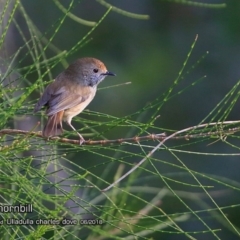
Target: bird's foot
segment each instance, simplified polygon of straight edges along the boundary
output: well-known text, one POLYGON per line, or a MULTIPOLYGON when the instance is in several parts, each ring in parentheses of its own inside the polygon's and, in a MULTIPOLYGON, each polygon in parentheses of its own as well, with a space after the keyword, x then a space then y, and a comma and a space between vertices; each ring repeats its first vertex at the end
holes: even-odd
POLYGON ((85 141, 85 140, 81 135, 79 145, 82 145, 85 141))

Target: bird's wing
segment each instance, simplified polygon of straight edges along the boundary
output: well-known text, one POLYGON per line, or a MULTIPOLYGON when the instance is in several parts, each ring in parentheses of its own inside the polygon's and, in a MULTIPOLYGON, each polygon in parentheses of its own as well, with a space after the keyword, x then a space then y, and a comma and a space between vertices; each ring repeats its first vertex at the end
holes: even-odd
POLYGON ((42 107, 48 105, 49 100, 51 99, 53 95, 57 95, 62 93, 64 90, 64 88, 60 86, 59 87, 56 83, 56 81, 53 82, 47 86, 39 100, 36 104, 34 109, 34 113, 35 112, 39 111, 42 107), (54 94, 52 88, 54 88, 54 89, 58 88, 54 94))
POLYGON ((55 114, 60 111, 68 109, 77 105, 85 101, 89 97, 91 93, 88 88, 85 88, 83 92, 82 90, 80 94, 77 90, 77 88, 73 89, 74 88, 67 89, 63 86, 59 86, 57 90, 56 87, 54 93, 52 90, 51 83, 45 90, 42 96, 39 100, 35 107, 34 112, 36 112, 40 110, 42 106, 47 106, 47 109, 46 114, 49 116, 55 114))
POLYGON ((87 99, 88 99, 89 95, 86 95, 82 96, 79 94, 73 93, 67 92, 69 91, 65 91, 62 93, 57 95, 53 95, 51 99, 49 101, 47 105, 48 105, 48 108, 46 112, 48 116, 53 115, 58 112, 71 108, 83 102, 87 99))

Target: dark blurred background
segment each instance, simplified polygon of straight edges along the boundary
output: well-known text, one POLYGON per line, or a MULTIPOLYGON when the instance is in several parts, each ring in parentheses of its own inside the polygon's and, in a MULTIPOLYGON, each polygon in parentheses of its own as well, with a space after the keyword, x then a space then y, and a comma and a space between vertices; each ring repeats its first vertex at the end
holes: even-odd
MULTIPOLYGON (((228 0, 226 8, 214 8, 196 7, 156 0, 112 0, 109 3, 124 10, 140 14, 146 14, 150 16, 149 20, 140 20, 127 17, 112 11, 100 25, 90 36, 94 39, 66 60, 70 63, 77 58, 88 56, 99 58, 105 63, 109 70, 117 74, 117 78, 108 78, 99 87, 104 87, 131 81, 132 84, 99 91, 93 102, 87 108, 91 110, 104 113, 118 117, 122 117, 135 112, 167 91, 177 76, 198 33, 198 39, 187 66, 189 68, 208 51, 210 52, 203 61, 193 69, 179 85, 176 90, 181 90, 192 82, 206 75, 207 77, 196 85, 165 104, 160 113, 161 117, 156 121, 156 125, 166 128, 179 130, 186 127, 196 125, 207 115, 238 81, 240 77, 240 0, 228 0)), ((240 182, 240 177, 239 171, 240 167, 239 157, 208 157, 203 159, 199 156, 190 154, 190 158, 185 158, 188 167, 197 171, 225 177, 240 182)), ((49 37, 53 32, 52 25, 64 15, 51 0, 38 0, 32 1, 24 0, 21 1, 32 20, 42 33, 49 31, 49 37)), ((75 22, 67 18, 53 40, 53 44, 62 50, 68 50, 86 34, 91 28, 75 22)), ((72 12, 79 17, 91 21, 98 21, 107 9, 94 0, 75 1, 72 12)), ((221 152, 226 153, 235 151, 225 144, 217 143, 208 147, 200 144, 188 149, 193 151, 214 152, 221 152)), ((240 198, 239 194, 230 192, 230 196, 219 199, 219 205, 229 205, 238 203, 240 198)), ((237 102, 227 120, 239 120, 240 103, 237 102)), ((221 239, 239 239, 233 234, 226 230, 221 233, 221 239)), ((53 70, 53 77, 64 69, 59 63, 53 70)), ((125 137, 125 133, 116 133, 108 138, 118 138, 125 137)), ((15 37, 14 42, 17 50, 21 41, 15 37)), ((229 213, 229 217, 233 219, 240 212, 229 213)), ((60 1, 66 8, 71 1, 60 1)), ((25 24, 21 16, 19 14, 19 24, 25 24)), ((162 165, 161 172, 168 172, 167 168, 162 165)), ((211 3, 223 3, 223 1, 212 0, 211 3)), ((238 218, 234 223, 240 225, 238 218)), ((167 239, 171 239, 171 235, 167 234, 167 239)), ((187 228, 191 230, 191 223, 187 228)), ((219 228, 217 224, 213 227, 219 228)), ((202 238, 206 239, 204 233, 202 238)))

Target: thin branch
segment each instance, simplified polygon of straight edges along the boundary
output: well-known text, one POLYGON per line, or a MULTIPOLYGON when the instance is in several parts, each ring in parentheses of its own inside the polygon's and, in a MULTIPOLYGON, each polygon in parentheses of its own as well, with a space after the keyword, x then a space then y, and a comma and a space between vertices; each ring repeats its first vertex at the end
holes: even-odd
MULTIPOLYGON (((218 137, 221 139, 222 136, 233 134, 240 131, 240 127, 230 128, 225 130, 219 129, 215 131, 211 131, 204 133, 192 134, 188 134, 181 136, 176 136, 181 133, 194 130, 198 128, 217 125, 230 125, 240 123, 240 121, 227 121, 223 122, 219 122, 203 124, 196 126, 190 127, 176 132, 168 136, 164 133, 156 134, 151 134, 143 136, 137 136, 129 138, 125 138, 108 140, 89 140, 85 141, 82 145, 101 145, 116 144, 120 144, 126 142, 140 142, 149 140, 154 141, 156 140, 161 141, 166 141, 170 139, 175 140, 179 140, 183 139, 187 140, 201 138, 210 137, 208 136, 214 137, 218 137)), ((36 137, 41 138, 47 141, 57 141, 63 143, 79 145, 79 140, 70 139, 66 138, 54 137, 48 139, 43 137, 41 132, 37 132, 27 131, 15 129, 0 129, 0 135, 24 135, 36 137)))
MULTIPOLYGON (((240 121, 226 121, 224 122, 218 122, 202 124, 195 126, 189 127, 176 132, 166 137, 154 148, 137 164, 130 170, 121 177, 106 188, 102 190, 103 192, 107 191, 113 187, 115 185, 125 178, 138 168, 140 166, 150 157, 168 140, 172 139, 178 135, 185 132, 192 131, 196 129, 210 126, 225 125, 240 123, 240 121)), ((224 134, 222 133, 220 136, 221 136, 224 134)), ((216 132, 219 134, 219 131, 216 132)), ((237 128, 238 130, 240 129, 238 128, 237 128)))

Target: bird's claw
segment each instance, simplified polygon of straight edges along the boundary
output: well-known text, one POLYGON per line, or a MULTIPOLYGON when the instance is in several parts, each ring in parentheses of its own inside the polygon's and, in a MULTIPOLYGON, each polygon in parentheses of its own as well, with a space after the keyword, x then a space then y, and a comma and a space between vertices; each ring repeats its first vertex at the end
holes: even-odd
POLYGON ((85 141, 85 139, 84 138, 80 138, 79 145, 82 145, 85 141))

